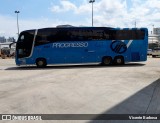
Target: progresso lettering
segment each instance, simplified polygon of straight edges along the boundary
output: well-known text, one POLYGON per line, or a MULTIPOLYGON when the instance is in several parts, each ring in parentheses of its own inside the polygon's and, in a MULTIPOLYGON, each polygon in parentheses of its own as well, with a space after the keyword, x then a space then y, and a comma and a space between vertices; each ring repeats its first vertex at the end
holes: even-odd
POLYGON ((53 43, 53 46, 51 47, 56 48, 77 48, 84 47, 88 47, 88 43, 86 42, 79 42, 75 43, 53 43))

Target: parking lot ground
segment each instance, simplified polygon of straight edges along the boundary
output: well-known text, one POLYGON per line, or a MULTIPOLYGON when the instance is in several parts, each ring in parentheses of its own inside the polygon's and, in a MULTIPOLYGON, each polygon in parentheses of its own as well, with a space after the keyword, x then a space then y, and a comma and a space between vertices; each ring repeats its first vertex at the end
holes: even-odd
MULTIPOLYGON (((122 66, 110 66, 88 65, 50 66, 42 69, 34 67, 17 67, 15 64, 13 59, 0 59, 0 112, 7 114, 97 114, 97 116, 85 122, 94 122, 94 118, 95 119, 101 116, 101 114, 160 114, 160 58, 150 58, 150 56, 146 62, 133 63, 129 63, 122 66)), ((79 122, 84 122, 82 121, 76 121, 79 122)))

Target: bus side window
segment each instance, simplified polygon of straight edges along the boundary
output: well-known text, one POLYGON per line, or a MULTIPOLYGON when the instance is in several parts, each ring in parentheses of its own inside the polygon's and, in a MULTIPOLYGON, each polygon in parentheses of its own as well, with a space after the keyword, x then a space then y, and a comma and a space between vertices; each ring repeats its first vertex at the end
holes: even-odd
POLYGON ((116 40, 116 31, 114 30, 109 30, 111 31, 106 31, 106 34, 110 35, 109 36, 109 40, 116 40))
POLYGON ((35 42, 35 46, 41 45, 42 43, 41 42, 42 38, 41 35, 37 35, 36 38, 35 42))
POLYGON ((46 44, 50 42, 50 40, 48 40, 48 37, 46 32, 39 32, 37 36, 36 35, 35 46, 46 44))
POLYGON ((136 39, 143 40, 144 40, 145 34, 144 30, 140 30, 136 31, 136 35, 135 33, 136 37, 135 35, 136 39))

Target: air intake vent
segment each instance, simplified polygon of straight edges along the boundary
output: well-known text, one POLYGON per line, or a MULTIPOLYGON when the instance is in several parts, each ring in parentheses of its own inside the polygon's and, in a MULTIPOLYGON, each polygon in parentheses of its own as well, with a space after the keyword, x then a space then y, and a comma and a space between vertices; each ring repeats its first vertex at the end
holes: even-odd
POLYGON ((55 27, 58 28, 66 28, 73 27, 75 26, 69 25, 59 25, 55 27))

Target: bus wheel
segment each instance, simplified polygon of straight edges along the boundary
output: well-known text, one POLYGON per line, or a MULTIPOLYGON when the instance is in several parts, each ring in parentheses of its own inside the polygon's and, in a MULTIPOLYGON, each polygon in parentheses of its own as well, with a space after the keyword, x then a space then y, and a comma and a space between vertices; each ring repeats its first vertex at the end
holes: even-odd
POLYGON ((38 58, 36 61, 36 63, 37 67, 42 68, 42 67, 46 67, 47 64, 45 59, 43 58, 38 58))
POLYGON ((102 61, 102 65, 110 65, 112 62, 112 58, 108 56, 109 57, 103 57, 102 61))
POLYGON ((123 65, 124 63, 124 58, 122 56, 118 56, 114 58, 114 64, 119 65, 123 65))
POLYGON ((152 55, 152 58, 155 58, 156 56, 157 55, 152 55))

